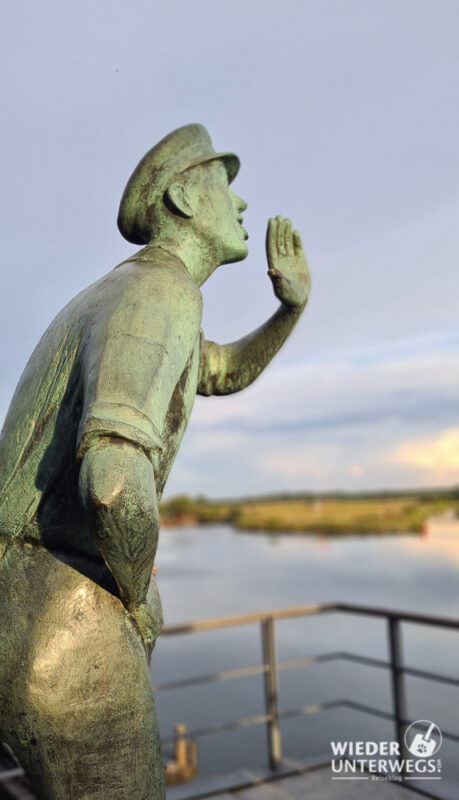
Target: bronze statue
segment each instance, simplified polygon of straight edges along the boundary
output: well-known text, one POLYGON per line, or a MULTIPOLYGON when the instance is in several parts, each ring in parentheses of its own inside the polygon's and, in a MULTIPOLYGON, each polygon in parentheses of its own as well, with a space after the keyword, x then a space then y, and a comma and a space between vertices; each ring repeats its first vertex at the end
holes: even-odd
POLYGON ((158 502, 189 418, 195 395, 222 395, 242 390, 256 378, 283 344, 305 308, 309 291, 309 276, 299 236, 285 218, 270 219, 267 236, 268 273, 281 306, 262 327, 239 341, 223 346, 205 340, 200 327, 202 304, 200 287, 219 265, 244 259, 248 253, 241 215, 247 204, 228 188, 240 168, 235 154, 215 152, 205 128, 193 123, 171 133, 145 155, 130 178, 121 201, 118 224, 123 237, 143 248, 73 299, 51 323, 28 362, 12 400, 0 438, 0 738, 10 745, 31 779, 39 800, 157 800, 164 795, 163 772, 149 669, 151 652, 162 625, 161 607, 152 571, 158 537, 158 502))

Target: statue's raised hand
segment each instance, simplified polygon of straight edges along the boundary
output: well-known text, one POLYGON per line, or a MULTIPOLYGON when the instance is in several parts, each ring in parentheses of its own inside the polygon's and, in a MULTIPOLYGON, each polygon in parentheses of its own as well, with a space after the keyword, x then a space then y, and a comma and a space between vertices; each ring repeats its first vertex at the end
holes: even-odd
POLYGON ((268 273, 272 281, 275 294, 280 301, 287 306, 295 308, 303 308, 308 300, 310 289, 310 275, 307 263, 302 248, 300 236, 297 231, 292 231, 291 221, 278 216, 269 220, 266 239, 266 249, 269 268, 268 273))

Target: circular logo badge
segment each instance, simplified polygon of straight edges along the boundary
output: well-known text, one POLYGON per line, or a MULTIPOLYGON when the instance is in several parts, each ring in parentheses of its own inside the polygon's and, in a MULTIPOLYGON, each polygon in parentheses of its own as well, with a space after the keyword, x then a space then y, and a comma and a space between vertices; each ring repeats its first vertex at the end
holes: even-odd
POLYGON ((405 744, 408 751, 413 755, 419 758, 427 758, 436 754, 440 748, 442 743, 442 736, 439 726, 428 720, 419 720, 412 723, 405 731, 405 744))

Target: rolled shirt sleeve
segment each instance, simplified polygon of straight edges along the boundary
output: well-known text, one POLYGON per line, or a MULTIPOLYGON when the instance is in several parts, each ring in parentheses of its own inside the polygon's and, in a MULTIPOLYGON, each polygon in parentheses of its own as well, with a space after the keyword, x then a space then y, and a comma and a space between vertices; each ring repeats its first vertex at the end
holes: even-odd
POLYGON ((80 425, 79 435, 78 456, 82 457, 90 446, 95 437, 104 436, 114 436, 128 440, 144 449, 150 456, 156 450, 161 450, 163 446, 161 437, 158 430, 148 416, 134 407, 127 404, 97 401, 90 405, 80 425))

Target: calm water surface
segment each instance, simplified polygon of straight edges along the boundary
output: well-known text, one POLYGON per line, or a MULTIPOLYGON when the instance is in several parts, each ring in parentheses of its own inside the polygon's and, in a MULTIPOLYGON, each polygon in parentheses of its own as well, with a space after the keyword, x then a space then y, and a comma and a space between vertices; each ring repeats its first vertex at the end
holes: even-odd
MULTIPOLYGON (((303 535, 271 535, 235 532, 229 526, 162 530, 157 560, 158 578, 166 624, 218 616, 319 602, 346 601, 459 617, 459 537, 450 534, 430 536, 406 535, 326 538, 303 535)), ((260 663, 260 633, 257 624, 233 629, 159 639, 152 661, 152 685, 196 675, 260 663)), ((389 711, 391 700, 389 675, 383 670, 339 661, 280 672, 280 709, 347 698, 389 711)), ((264 713, 262 676, 256 676, 156 694, 162 737, 170 735, 174 722, 185 722, 190 729, 264 713)), ((386 630, 384 622, 348 615, 333 614, 276 623, 277 657, 283 659, 344 650, 387 660, 386 630)), ((330 739, 393 739, 392 724, 365 714, 343 710, 331 710, 283 722, 282 727, 284 754, 294 757, 315 754, 328 755, 330 739)), ((264 725, 202 738, 199 744, 200 773, 224 772, 241 766, 252 767, 266 763, 264 725)), ((404 624, 404 658, 409 665, 459 677, 459 634, 404 624)), ((459 689, 416 679, 406 678, 409 719, 432 719, 443 729, 459 733, 459 689)), ((440 788, 445 797, 459 797, 455 764, 459 762, 459 745, 444 743, 441 751, 444 775, 440 788)))

